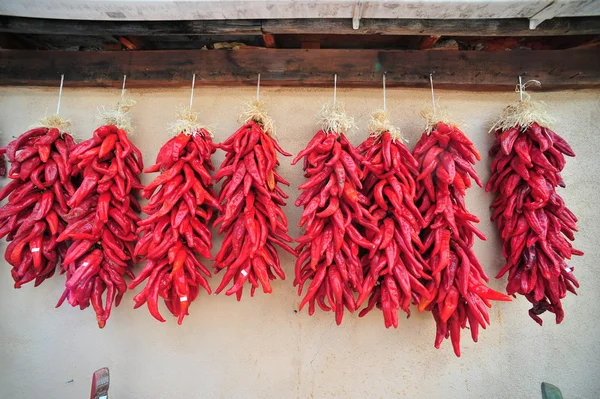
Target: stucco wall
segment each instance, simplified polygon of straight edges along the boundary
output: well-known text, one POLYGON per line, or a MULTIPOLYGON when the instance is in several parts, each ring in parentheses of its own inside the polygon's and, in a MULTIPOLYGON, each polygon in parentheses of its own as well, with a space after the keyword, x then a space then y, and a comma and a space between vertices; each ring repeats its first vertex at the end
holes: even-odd
MULTIPOLYGON (((528 302, 522 297, 511 303, 495 304, 490 313, 492 325, 480 334, 479 344, 471 342, 468 330, 462 334, 463 357, 455 358, 449 341, 439 351, 433 348, 435 325, 431 315, 414 312, 409 320, 402 318, 398 329, 385 330, 380 311, 363 318, 347 313, 341 326, 335 326, 333 314, 319 312, 310 318, 306 312, 295 313, 300 300, 292 286, 293 259, 285 253, 282 257, 288 280, 274 282, 274 294, 246 297, 238 304, 233 297, 199 295, 182 327, 171 317, 161 325, 144 308, 132 311, 132 292, 128 293, 103 330, 97 328, 92 310, 81 311, 67 306, 53 308, 64 286, 64 276, 57 276, 35 289, 31 286, 14 291, 8 267, 2 258, 0 277, 0 398, 82 398, 88 395, 92 371, 107 365, 111 372, 111 397, 118 398, 483 398, 541 398, 539 383, 545 381, 558 385, 568 399, 598 397, 600 390, 600 294, 598 210, 600 206, 598 165, 600 91, 537 93, 535 97, 548 103, 551 114, 556 117, 555 130, 570 142, 579 157, 568 160, 563 176, 568 188, 560 190, 568 206, 581 218, 575 245, 587 254, 570 262, 582 284, 578 297, 569 296, 565 301, 566 318, 562 325, 555 325, 551 314, 543 315, 546 323, 542 329, 527 316, 528 302)), ((279 141, 288 152, 297 153, 316 132, 315 116, 321 101, 330 99, 331 90, 263 88, 262 94, 276 122, 279 141)), ((189 91, 185 90, 131 90, 128 94, 138 102, 134 109, 135 142, 142 150, 148 166, 169 136, 165 128, 179 105, 187 104, 189 91)), ((440 102, 466 125, 466 131, 484 155, 493 141, 487 133, 488 124, 517 94, 438 91, 440 102)), ((55 110, 57 89, 0 88, 0 144, 4 145, 42 116, 55 110)), ((221 141, 238 128, 237 118, 242 103, 255 95, 252 88, 203 88, 199 84, 194 106, 215 129, 217 141, 221 141)), ((119 89, 69 89, 63 92, 62 114, 73 122, 73 133, 86 139, 97 125, 97 107, 110 106, 119 98, 119 89)), ((395 121, 414 147, 423 126, 418 111, 430 102, 429 90, 389 89, 388 103, 395 121)), ((503 266, 497 231, 489 221, 489 205, 493 197, 476 186, 468 192, 468 208, 482 219, 480 226, 489 241, 476 243, 476 252, 491 277, 503 266)), ((365 137, 370 112, 381 105, 380 90, 338 90, 338 98, 346 102, 348 113, 356 118, 359 129, 349 135, 355 145, 365 137)), ((300 210, 293 206, 296 190, 290 188, 291 204, 286 209, 290 222, 290 235, 297 238, 300 210)), ((284 159, 280 171, 296 188, 302 181, 301 166, 293 167, 284 159)), ((484 180, 488 179, 490 159, 485 155, 475 168, 484 180)), ((501 290, 506 281, 493 281, 490 285, 501 290)), ((224 157, 218 151, 213 159, 218 166, 224 157)), ((209 280, 214 288, 220 280, 220 275, 209 280)))

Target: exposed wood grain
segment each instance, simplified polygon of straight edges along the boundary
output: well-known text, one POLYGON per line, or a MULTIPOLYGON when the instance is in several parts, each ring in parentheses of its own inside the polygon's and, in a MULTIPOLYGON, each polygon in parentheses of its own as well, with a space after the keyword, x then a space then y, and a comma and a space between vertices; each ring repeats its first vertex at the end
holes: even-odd
POLYGON ((0 32, 5 32, 35 34, 77 35, 104 34, 118 36, 157 36, 180 35, 202 35, 207 34, 230 35, 262 35, 261 22, 257 20, 208 20, 186 21, 111 21, 46 19, 0 16, 0 32))
POLYGON ((122 50, 122 46, 121 43, 105 43, 104 46, 103 50, 106 51, 120 51, 122 50))
POLYGON ((304 49, 320 49, 321 46, 319 41, 302 41, 301 44, 301 48, 304 49))
POLYGON ((145 21, 96 21, 44 19, 0 16, 0 32, 36 34, 73 35, 105 34, 119 36, 139 35, 143 36, 190 35, 218 34, 223 35, 301 34, 346 34, 351 35, 372 34, 395 35, 466 36, 548 36, 600 34, 600 17, 556 18, 545 21, 534 30, 529 29, 528 19, 471 19, 449 20, 397 19, 362 19, 358 30, 353 30, 351 19, 294 19, 250 20, 145 21))
POLYGON ((382 72, 386 72, 388 86, 427 87, 430 70, 435 72, 436 87, 503 89, 514 87, 517 75, 541 81, 545 90, 578 87, 595 87, 600 85, 600 48, 580 50, 489 52, 465 51, 418 51, 259 49, 252 51, 196 50, 109 52, 73 52, 12 50, 0 51, 0 85, 55 85, 58 74, 68 71, 68 86, 118 86, 123 73, 128 75, 128 87, 168 87, 188 85, 188 77, 195 72, 201 85, 226 85, 255 84, 255 74, 261 72, 261 84, 287 86, 311 86, 330 85, 332 73, 338 73, 338 87, 380 87, 382 72))

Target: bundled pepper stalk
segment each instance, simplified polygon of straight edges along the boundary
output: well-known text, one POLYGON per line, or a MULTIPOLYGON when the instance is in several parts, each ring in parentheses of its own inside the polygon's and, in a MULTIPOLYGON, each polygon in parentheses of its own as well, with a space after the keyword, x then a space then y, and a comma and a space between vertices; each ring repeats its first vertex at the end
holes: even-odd
POLYGON ((372 205, 369 209, 378 230, 365 229, 366 239, 375 245, 371 250, 365 251, 361 259, 364 275, 362 290, 357 302, 357 308, 368 298, 368 306, 358 314, 362 317, 376 306, 382 311, 386 328, 398 326, 398 308, 410 315, 409 307, 411 302, 418 303, 422 300, 429 299, 430 294, 419 280, 423 278, 428 279, 419 250, 423 248, 419 235, 424 220, 415 205, 416 187, 415 179, 418 172, 418 163, 401 139, 400 132, 392 126, 385 111, 376 111, 373 116, 369 128, 371 135, 356 149, 364 158, 362 162, 364 166, 362 191, 372 205))
POLYGON ((102 116, 105 124, 93 132, 93 137, 76 145, 71 151, 69 159, 72 169, 72 175, 80 179, 80 185, 67 203, 71 210, 63 217, 68 225, 58 238, 58 242, 73 241, 60 267, 66 274, 66 289, 58 302, 57 307, 67 299, 70 305, 83 309, 92 304, 99 327, 103 328, 110 315, 113 302, 117 307, 127 288, 123 275, 134 278, 131 270, 135 262, 134 245, 137 240, 136 225, 139 219, 140 206, 135 195, 142 187, 139 176, 143 168, 142 154, 129 140, 126 132, 131 130, 127 113, 132 104, 121 102, 116 111, 107 111, 102 116))
POLYGON ((310 316, 315 312, 315 301, 323 311, 335 311, 335 319, 338 326, 342 321, 345 307, 352 313, 356 308, 354 291, 361 292, 363 283, 363 273, 358 251, 361 247, 368 250, 374 249, 375 245, 368 241, 359 231, 365 226, 377 233, 378 229, 373 223, 375 218, 368 212, 369 200, 358 191, 362 188, 360 164, 363 159, 342 133, 353 126, 353 120, 346 115, 341 104, 331 106, 325 105, 322 110, 321 120, 323 127, 293 161, 292 165, 304 158, 303 170, 307 181, 298 187, 302 192, 294 204, 305 207, 299 225, 305 227, 305 234, 296 240, 299 244, 296 249, 299 254, 295 267, 295 275, 294 286, 298 286, 298 295, 302 294, 304 285, 309 282, 307 291, 299 306, 300 310, 308 303, 310 316))
POLYGON ((238 302, 242 296, 244 286, 248 281, 251 286, 251 297, 260 283, 264 293, 272 293, 270 281, 278 277, 285 280, 285 274, 281 267, 280 260, 275 245, 279 246, 296 257, 296 252, 287 243, 294 241, 288 235, 287 219, 281 207, 285 205, 284 199, 289 198, 277 184, 290 185, 275 171, 278 165, 277 152, 285 156, 291 155, 283 150, 274 138, 274 127, 261 102, 257 99, 248 104, 244 113, 245 121, 244 125, 225 141, 217 146, 227 153, 224 161, 215 176, 216 181, 226 178, 222 184, 219 199, 223 206, 223 214, 217 218, 214 225, 220 225, 219 234, 225 234, 221 248, 215 259, 215 268, 217 272, 226 269, 216 293, 220 293, 232 281, 232 286, 226 291, 226 295, 236 295, 238 302))
POLYGON ((510 301, 510 297, 487 287, 485 283, 489 280, 473 251, 474 235, 485 241, 485 237, 472 223, 480 222, 478 218, 467 211, 465 204, 465 192, 471 185, 471 178, 481 187, 481 182, 472 165, 481 158, 473 144, 455 124, 434 118, 430 115, 428 128, 414 148, 413 153, 419 164, 417 195, 417 204, 424 220, 424 228, 421 234, 423 244, 422 255, 426 263, 430 280, 425 283, 431 298, 422 298, 418 310, 431 310, 437 326, 435 348, 439 347, 444 338, 450 338, 456 355, 460 357, 460 330, 469 324, 473 341, 477 342, 479 327, 486 328, 490 321, 486 307, 491 307, 491 300, 510 301))
POLYGON ((529 311, 530 317, 542 326, 542 319, 538 316, 546 311, 554 312, 557 325, 564 317, 561 299, 565 298, 567 290, 574 293, 579 284, 566 262, 574 255, 584 255, 581 251, 574 249, 569 241, 574 240, 577 218, 566 206, 563 200, 556 191, 557 186, 566 187, 560 175, 565 165, 564 155, 575 157, 574 152, 564 139, 546 127, 548 123, 543 104, 532 102, 527 94, 524 100, 506 108, 500 120, 494 126, 496 138, 489 154, 493 157, 492 173, 485 190, 497 193, 497 197, 490 207, 493 211, 492 220, 496 222, 501 233, 502 251, 507 263, 496 277, 500 278, 508 271, 507 293, 511 295, 518 293, 525 296, 533 306, 529 311))
POLYGON ((12 267, 11 273, 15 288, 19 288, 24 284, 34 280, 35 287, 54 275, 58 263, 65 258, 68 244, 57 239, 65 228, 64 217, 68 211, 67 201, 75 192, 71 179, 71 167, 68 162, 70 152, 75 144, 72 137, 64 131, 70 124, 57 115, 42 119, 39 126, 24 133, 6 147, 5 152, 11 164, 8 176, 12 180, 0 193, 0 201, 8 197, 8 203, 0 208, 0 238, 6 236, 10 243, 5 250, 5 259, 12 267))
POLYGON ((195 252, 206 258, 211 258, 212 236, 208 226, 215 214, 222 211, 214 192, 210 173, 214 168, 210 158, 215 151, 210 132, 198 123, 198 116, 189 109, 182 111, 177 121, 172 127, 176 135, 165 143, 161 148, 156 159, 156 164, 145 170, 146 173, 161 172, 142 192, 142 196, 150 201, 141 209, 150 216, 138 223, 138 231, 142 236, 136 245, 134 255, 141 255, 146 263, 144 268, 130 284, 130 289, 147 280, 145 287, 134 298, 136 309, 146 303, 152 316, 161 322, 165 321, 158 311, 158 297, 161 296, 170 312, 178 319, 181 325, 190 305, 198 295, 200 286, 211 294, 211 289, 205 277, 211 275, 209 270, 196 258, 195 252))

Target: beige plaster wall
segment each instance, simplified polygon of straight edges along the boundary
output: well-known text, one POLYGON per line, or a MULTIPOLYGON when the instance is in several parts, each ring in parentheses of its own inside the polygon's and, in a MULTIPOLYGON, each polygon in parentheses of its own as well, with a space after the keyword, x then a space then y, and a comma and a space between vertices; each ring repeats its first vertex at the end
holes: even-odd
MULTIPOLYGON (((463 331, 463 356, 455 359, 448 341, 438 351, 433 348, 435 323, 429 314, 415 314, 408 320, 403 318, 398 329, 385 330, 380 312, 373 312, 363 319, 347 313, 342 326, 335 326, 333 314, 295 313, 300 300, 291 284, 294 263, 289 255, 281 255, 289 279, 274 283, 274 294, 246 297, 238 304, 233 297, 201 295, 191 306, 191 314, 180 327, 171 316, 164 325, 153 320, 145 308, 133 311, 131 291, 112 315, 104 331, 97 329, 92 309, 54 308, 65 280, 59 275, 37 288, 13 289, 8 267, 3 258, 0 273, 0 398, 82 398, 88 395, 92 371, 105 365, 111 369, 111 398, 541 398, 539 385, 543 380, 558 385, 567 399, 599 397, 600 393, 600 282, 598 240, 600 233, 597 216, 600 208, 598 165, 600 91, 572 91, 535 94, 536 98, 548 102, 550 113, 556 117, 555 129, 571 143, 579 157, 569 160, 563 175, 568 188, 560 190, 568 205, 580 218, 576 244, 586 255, 571 262, 582 285, 578 297, 570 296, 565 302, 566 318, 562 325, 555 325, 551 314, 544 316, 546 324, 542 329, 527 316, 528 303, 523 297, 506 304, 496 304, 490 312, 492 326, 480 334, 479 344, 471 342, 468 331, 463 331)), ((315 115, 322 101, 330 98, 331 90, 263 88, 262 94, 276 122, 279 141, 288 152, 297 153, 315 133, 315 115)), ((189 91, 179 90, 131 90, 128 94, 138 102, 134 109, 135 142, 142 150, 148 166, 169 136, 166 129, 178 106, 188 103, 189 91)), ((517 95, 513 93, 483 93, 438 91, 439 101, 466 125, 466 131, 484 155, 493 139, 487 132, 489 122, 517 95)), ((0 145, 4 145, 48 111, 55 110, 57 89, 43 88, 0 88, 0 145)), ((238 127, 237 118, 242 103, 254 96, 253 88, 198 88, 194 107, 201 112, 207 124, 215 125, 216 142, 224 139, 238 127)), ((61 113, 73 122, 73 132, 81 138, 88 138, 95 127, 98 106, 112 106, 121 93, 114 89, 72 89, 65 87, 61 113)), ((388 89, 388 103, 395 121, 414 147, 423 125, 418 111, 430 102, 429 90, 388 89)), ((491 196, 476 186, 468 194, 468 207, 483 220, 480 226, 489 241, 476 243, 476 253, 491 276, 502 267, 498 234, 488 219, 491 196)), ((381 105, 380 90, 338 90, 338 95, 360 127, 349 135, 355 145, 365 137, 370 112, 381 105)), ((297 238, 300 210, 293 207, 296 189, 289 189, 292 204, 285 208, 290 220, 290 235, 297 238)), ((301 169, 284 160, 280 171, 295 187, 302 182, 301 169)), ((490 159, 486 155, 476 168, 484 180, 488 179, 490 159)), ((490 283, 495 289, 503 289, 504 280, 490 283)), ((213 160, 218 166, 224 157, 218 151, 213 160)), ((220 280, 219 275, 210 281, 214 288, 220 280)))

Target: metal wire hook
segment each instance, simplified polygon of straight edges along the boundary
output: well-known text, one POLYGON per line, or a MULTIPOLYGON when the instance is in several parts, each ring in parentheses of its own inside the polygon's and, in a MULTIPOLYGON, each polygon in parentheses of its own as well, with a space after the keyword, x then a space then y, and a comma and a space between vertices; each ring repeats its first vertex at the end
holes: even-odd
POLYGON ((260 79, 261 75, 262 74, 258 73, 257 84, 256 95, 256 99, 259 100, 260 94, 260 79))
POLYGON ((333 104, 336 105, 337 95, 337 74, 334 74, 334 95, 333 104))
POLYGON ((383 75, 383 109, 385 112, 387 107, 386 100, 386 72, 384 72, 383 75))
POLYGON ((61 101, 63 86, 64 78, 64 74, 61 74, 61 80, 60 84, 58 100, 57 105, 57 109, 56 114, 58 115, 60 111, 61 101))
POLYGON ((125 92, 126 79, 126 75, 125 73, 123 80, 122 90, 121 95, 121 101, 123 101, 125 92))
POLYGON ((194 73, 193 75, 191 91, 190 102, 189 108, 192 109, 194 95, 194 91, 195 83, 196 74, 194 73))

